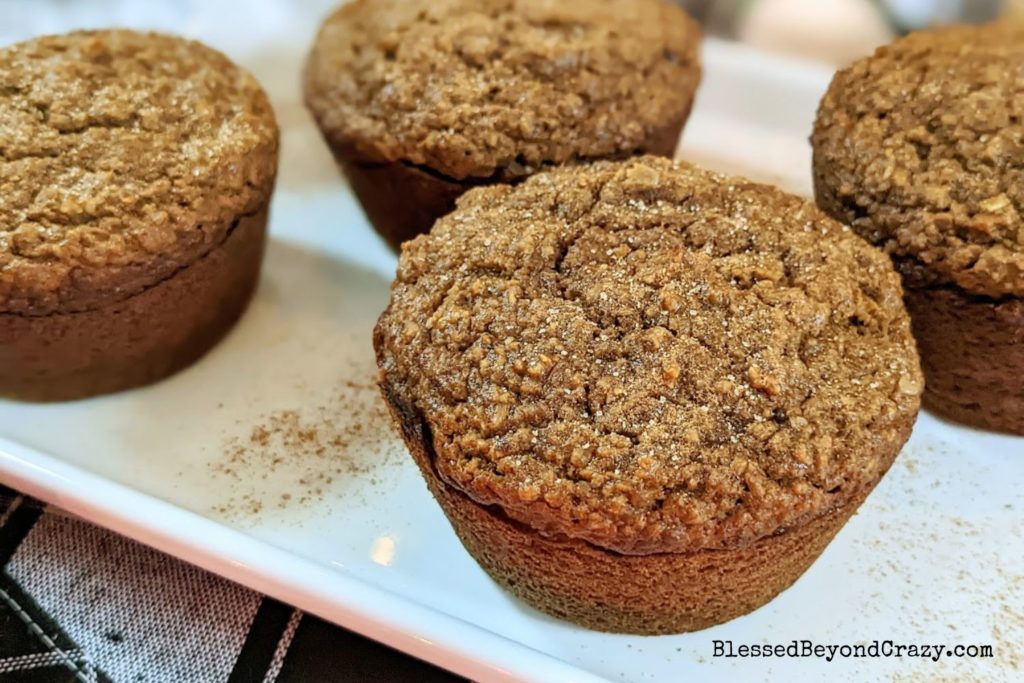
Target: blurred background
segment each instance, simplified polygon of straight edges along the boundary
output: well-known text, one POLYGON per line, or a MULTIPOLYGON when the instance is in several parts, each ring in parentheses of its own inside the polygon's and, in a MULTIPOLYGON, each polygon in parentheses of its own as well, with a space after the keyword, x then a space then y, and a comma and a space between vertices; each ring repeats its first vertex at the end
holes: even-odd
MULTIPOLYGON (((821 62, 831 66, 843 65, 910 30, 954 22, 981 23, 1008 16, 1024 17, 1024 0, 675 0, 705 25, 708 34, 747 43, 756 48, 821 62)), ((139 0, 0 0, 0 44, 5 44, 45 30, 57 18, 69 26, 92 26, 98 16, 125 26, 186 25, 184 34, 201 35, 206 22, 220 20, 226 11, 233 14, 236 3, 220 3, 215 0, 177 0, 170 2, 145 2, 139 0), (39 23, 40 31, 33 31, 29 25, 39 23)), ((249 0, 245 34, 251 42, 263 28, 279 29, 281 21, 290 24, 320 17, 342 0, 249 0)))
POLYGON ((677 0, 705 25, 709 33, 743 42, 762 49, 839 65, 869 53, 875 48, 908 31, 935 25, 957 22, 982 23, 1006 16, 1024 17, 1024 0, 677 0))

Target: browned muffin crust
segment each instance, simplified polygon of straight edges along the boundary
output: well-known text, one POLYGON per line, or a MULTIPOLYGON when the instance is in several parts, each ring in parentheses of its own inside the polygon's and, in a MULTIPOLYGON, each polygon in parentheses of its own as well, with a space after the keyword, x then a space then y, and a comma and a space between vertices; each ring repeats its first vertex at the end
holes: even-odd
POLYGON ((804 573, 858 508, 861 500, 850 501, 807 522, 736 548, 688 553, 662 553, 651 555, 623 555, 571 539, 544 537, 508 520, 499 511, 477 505, 461 493, 449 488, 436 495, 463 543, 496 582, 517 597, 535 604, 541 611, 594 630, 654 635, 696 631, 737 618, 767 603, 804 573))
POLYGON ((267 207, 254 214, 237 219, 222 244, 172 276, 129 297, 90 310, 34 316, 0 313, 0 396, 35 401, 60 401, 77 399, 148 384, 187 367, 203 355, 229 331, 245 309, 257 285, 266 235, 267 207))
MULTIPOLYGON (((456 180, 439 175, 421 167, 410 165, 400 161, 383 163, 354 161, 339 155, 338 160, 352 188, 374 228, 397 253, 403 242, 429 231, 436 219, 452 211, 459 196, 469 189, 501 180, 501 173, 488 179, 474 179, 456 180)), ((645 153, 673 158, 684 125, 689 113, 688 109, 658 130, 654 131, 651 138, 643 143, 642 149, 645 153)))
POLYGON ((898 258, 914 258, 934 273, 935 284, 954 284, 971 293, 993 297, 1024 295, 1024 24, 1005 23, 979 27, 955 27, 912 34, 837 73, 820 106, 813 135, 815 188, 819 206, 898 258))
POLYGON ((813 135, 815 191, 819 206, 892 254, 903 276, 926 379, 925 405, 940 414, 980 427, 1024 434, 1024 388, 1020 355, 1021 323, 1017 315, 1024 293, 1024 45, 1024 24, 1003 23, 982 27, 955 27, 913 34, 879 50, 873 55, 837 73, 821 104, 813 135))
POLYGON ((237 218, 262 211, 271 192, 276 168, 277 128, 268 100, 255 79, 218 52, 199 43, 164 35, 110 29, 44 37, 0 49, 0 313, 34 315, 95 309, 132 296, 164 280, 221 245, 237 218))
MULTIPOLYGON (((545 612, 595 630, 652 635, 699 630, 740 616, 760 607, 794 582, 816 559, 870 491, 868 486, 860 496, 801 525, 779 531, 748 544, 726 549, 639 555, 621 554, 566 536, 542 534, 507 517, 498 505, 483 506, 442 480, 435 470, 431 434, 403 397, 388 393, 387 403, 432 494, 441 506, 464 546, 501 587, 545 612)), ((908 422, 905 432, 891 432, 893 452, 906 440, 911 426, 908 422)))
POLYGON ((429 432, 436 473, 446 485, 544 535, 560 535, 623 553, 685 552, 741 546, 859 500, 889 467, 915 418, 922 381, 898 277, 885 256, 804 201, 772 188, 652 157, 544 171, 519 185, 480 188, 463 195, 455 212, 403 248, 390 305, 377 324, 375 339, 385 396, 401 398, 429 432))
POLYGON ((356 0, 339 8, 322 26, 306 68, 306 101, 336 154, 365 162, 406 162, 450 179, 522 177, 541 166, 583 158, 609 157, 643 149, 653 132, 689 109, 699 77, 698 54, 699 28, 682 10, 666 0, 439 0, 356 0))
POLYGON ((997 300, 969 295, 953 285, 928 289, 907 288, 905 299, 920 350, 922 366, 926 379, 923 401, 928 409, 947 418, 986 429, 1024 435, 1024 300, 1011 297, 997 300))

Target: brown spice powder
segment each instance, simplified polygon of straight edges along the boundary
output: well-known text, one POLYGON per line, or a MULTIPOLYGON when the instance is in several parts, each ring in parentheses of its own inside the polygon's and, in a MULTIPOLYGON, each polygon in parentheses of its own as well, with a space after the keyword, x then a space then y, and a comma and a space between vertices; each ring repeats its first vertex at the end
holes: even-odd
POLYGON ((340 389, 327 400, 315 405, 275 410, 263 415, 246 435, 227 437, 222 448, 223 456, 208 464, 214 476, 231 479, 231 495, 211 508, 215 514, 233 519, 250 518, 265 513, 320 506, 346 494, 333 490, 340 481, 359 480, 355 494, 362 502, 365 489, 381 484, 380 468, 403 463, 401 444, 392 435, 389 415, 370 376, 366 381, 344 380, 340 389))

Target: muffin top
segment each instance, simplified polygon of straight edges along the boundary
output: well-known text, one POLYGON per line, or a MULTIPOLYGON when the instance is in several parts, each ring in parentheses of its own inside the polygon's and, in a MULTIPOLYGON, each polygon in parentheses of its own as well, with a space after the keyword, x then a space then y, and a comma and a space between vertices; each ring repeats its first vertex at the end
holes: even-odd
POLYGON ((883 474, 906 437, 916 414, 922 383, 898 277, 886 256, 805 201, 769 187, 652 157, 543 171, 517 186, 500 185, 471 190, 431 232, 404 245, 389 307, 378 322, 375 341, 385 394, 421 419, 438 475, 482 504, 498 504, 511 517, 545 533, 563 534, 622 552, 685 551, 748 542, 829 510, 859 496, 883 474))
POLYGON ((238 216, 258 211, 270 195, 276 167, 277 126, 267 98, 254 78, 212 48, 176 37, 112 29, 43 37, 0 49, 0 313, 41 314, 85 310, 132 295, 168 277, 222 243, 238 216))
POLYGON ((341 7, 325 21, 307 62, 306 100, 330 143, 353 157, 373 161, 403 161, 454 178, 524 175, 545 164, 630 153, 643 146, 647 139, 688 112, 699 77, 698 55, 699 27, 680 9, 666 0, 356 0, 341 7))
POLYGON ((917 276, 909 284, 954 284, 970 292, 994 297, 1024 294, 1024 24, 1005 23, 979 27, 956 27, 912 34, 837 73, 820 107, 813 137, 817 194, 822 207, 886 250, 917 276))

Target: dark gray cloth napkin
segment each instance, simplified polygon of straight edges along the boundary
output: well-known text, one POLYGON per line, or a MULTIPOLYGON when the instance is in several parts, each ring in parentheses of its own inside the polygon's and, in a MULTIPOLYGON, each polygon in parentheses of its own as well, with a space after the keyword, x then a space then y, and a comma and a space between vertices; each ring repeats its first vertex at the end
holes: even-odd
POLYGON ((56 510, 0 485, 0 683, 78 682, 276 683, 335 681, 456 681, 457 677, 144 546, 56 510))

